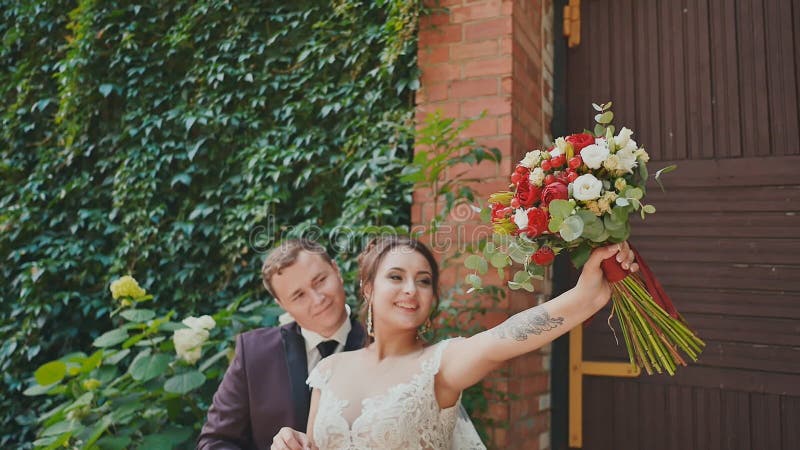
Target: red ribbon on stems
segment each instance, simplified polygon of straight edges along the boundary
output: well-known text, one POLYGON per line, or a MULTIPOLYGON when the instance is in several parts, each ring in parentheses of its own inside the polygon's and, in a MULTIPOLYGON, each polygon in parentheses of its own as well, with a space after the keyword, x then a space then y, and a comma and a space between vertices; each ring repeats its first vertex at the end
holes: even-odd
MULTIPOLYGON (((648 292, 659 306, 672 317, 678 319, 682 320, 678 312, 670 298, 666 293, 660 283, 655 276, 638 251, 631 244, 630 248, 634 253, 635 261, 639 266, 639 272, 648 292)), ((624 269, 614 256, 602 261, 601 266, 607 280, 611 283, 615 283, 620 281, 632 273, 628 270, 624 269)))

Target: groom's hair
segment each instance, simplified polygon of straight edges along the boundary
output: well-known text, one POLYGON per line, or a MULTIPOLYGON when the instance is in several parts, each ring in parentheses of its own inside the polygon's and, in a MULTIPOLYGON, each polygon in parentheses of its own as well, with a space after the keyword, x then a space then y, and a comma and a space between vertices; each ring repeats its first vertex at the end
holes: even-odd
POLYGON ((301 251, 319 255, 324 260, 329 264, 333 263, 332 259, 322 245, 314 241, 305 238, 284 240, 270 251, 265 258, 261 269, 262 281, 263 285, 270 294, 277 299, 271 281, 272 277, 283 269, 292 265, 295 263, 301 251))

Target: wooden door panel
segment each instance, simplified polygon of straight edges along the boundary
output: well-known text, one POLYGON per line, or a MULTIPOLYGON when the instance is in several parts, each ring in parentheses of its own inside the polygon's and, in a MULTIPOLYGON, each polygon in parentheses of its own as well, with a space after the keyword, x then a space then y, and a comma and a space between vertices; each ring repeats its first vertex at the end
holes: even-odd
MULTIPOLYGON (((679 170, 664 176, 666 192, 649 182, 647 202, 657 207, 657 213, 642 223, 634 222, 633 240, 683 314, 709 345, 698 362, 672 376, 643 376, 637 379, 584 378, 584 449, 800 449, 800 317, 800 80, 800 4, 791 0, 584 0, 581 4, 581 43, 566 54, 566 129, 575 130, 591 127, 593 114, 589 103, 614 100, 615 123, 633 128, 637 142, 644 144, 651 156, 651 172, 674 163, 679 170)), ((606 310, 600 312, 585 330, 583 353, 587 360, 627 360, 624 344, 615 345, 606 310)))

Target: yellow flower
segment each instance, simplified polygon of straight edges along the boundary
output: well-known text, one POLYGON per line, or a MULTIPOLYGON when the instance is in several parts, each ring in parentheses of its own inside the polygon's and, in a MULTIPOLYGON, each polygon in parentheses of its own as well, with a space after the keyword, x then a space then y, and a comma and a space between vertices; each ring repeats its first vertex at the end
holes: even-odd
POLYGON ((622 192, 627 186, 627 184, 624 178, 617 178, 615 181, 614 186, 617 191, 622 192))
POLYGON ((517 227, 511 220, 506 218, 502 219, 496 220, 493 223, 493 227, 494 233, 501 235, 508 235, 512 233, 517 227))
POLYGON ((603 213, 600 208, 597 201, 595 200, 591 200, 584 202, 587 209, 589 210, 597 216, 601 216, 603 213))
POLYGON ((83 388, 88 391, 92 391, 98 388, 101 384, 99 380, 92 378, 85 380, 82 383, 83 388))
POLYGON ((650 156, 643 148, 635 150, 635 155, 636 157, 640 162, 645 163, 649 162, 650 156))
POLYGON ((110 289, 112 296, 115 300, 124 297, 138 298, 144 296, 146 293, 139 285, 137 281, 132 277, 127 275, 118 279, 111 283, 110 289))
POLYGON ((489 198, 489 203, 498 203, 504 206, 509 206, 513 197, 513 193, 509 191, 502 191, 492 194, 489 198))

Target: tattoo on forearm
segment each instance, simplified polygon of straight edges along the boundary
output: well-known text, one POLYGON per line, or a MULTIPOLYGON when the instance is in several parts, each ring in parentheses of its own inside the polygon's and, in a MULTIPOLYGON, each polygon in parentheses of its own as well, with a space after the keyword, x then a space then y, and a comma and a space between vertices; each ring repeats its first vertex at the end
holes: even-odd
POLYGON ((556 328, 564 323, 564 317, 551 318, 548 312, 541 305, 537 307, 521 312, 511 317, 493 329, 492 332, 501 339, 506 338, 510 338, 519 341, 525 341, 531 333, 537 335, 556 328))

